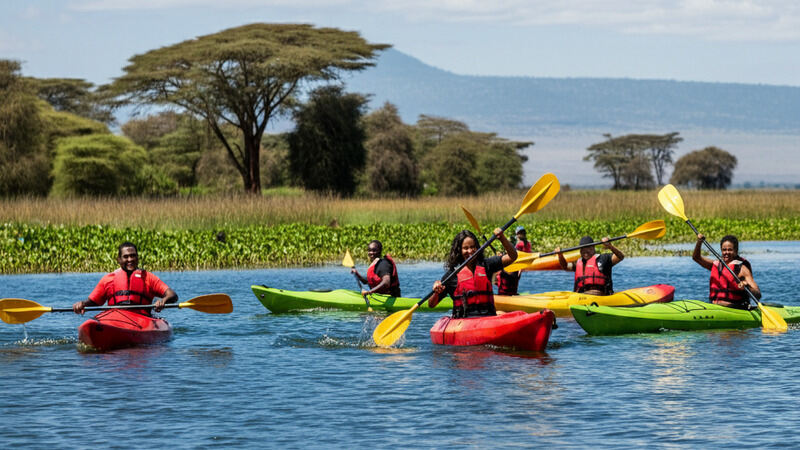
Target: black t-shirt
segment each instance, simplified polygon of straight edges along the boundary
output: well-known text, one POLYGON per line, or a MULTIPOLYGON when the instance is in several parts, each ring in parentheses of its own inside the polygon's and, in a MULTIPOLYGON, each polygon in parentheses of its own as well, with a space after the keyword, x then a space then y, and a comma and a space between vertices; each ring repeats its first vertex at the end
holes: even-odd
POLYGON ((377 276, 381 278, 385 275, 392 276, 393 272, 393 268, 391 262, 385 258, 381 258, 375 265, 374 272, 377 276))
MULTIPOLYGON (((386 258, 381 258, 376 264, 374 268, 374 272, 378 277, 383 278, 383 276, 388 275, 392 278, 393 276, 393 266, 391 262, 386 258)), ((396 287, 391 287, 391 284, 396 280, 392 279, 390 281, 390 295, 396 297, 400 297, 401 293, 399 285, 396 287)))

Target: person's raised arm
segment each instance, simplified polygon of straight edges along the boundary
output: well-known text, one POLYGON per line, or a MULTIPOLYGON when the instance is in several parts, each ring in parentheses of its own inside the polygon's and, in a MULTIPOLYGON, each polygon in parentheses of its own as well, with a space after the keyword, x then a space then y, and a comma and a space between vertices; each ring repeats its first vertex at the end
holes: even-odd
POLYGON ((505 236, 501 228, 495 228, 494 233, 500 241, 503 246, 505 250, 505 255, 502 256, 502 263, 503 267, 507 266, 513 262, 517 259, 517 251, 515 247, 505 236))
POLYGON ((701 252, 701 248, 702 244, 705 239, 704 234, 698 234, 696 244, 692 256, 693 260, 706 269, 711 270, 713 266, 713 261, 709 259, 702 256, 701 252))
POLYGON ((623 252, 616 247, 609 241, 609 237, 603 237, 602 240, 604 247, 611 250, 612 254, 611 261, 613 266, 623 260, 625 256, 623 252))

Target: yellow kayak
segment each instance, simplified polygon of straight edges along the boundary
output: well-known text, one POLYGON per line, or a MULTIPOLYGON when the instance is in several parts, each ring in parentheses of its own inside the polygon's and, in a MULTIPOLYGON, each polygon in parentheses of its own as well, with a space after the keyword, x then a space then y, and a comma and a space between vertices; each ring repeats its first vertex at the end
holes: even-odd
POLYGON ((546 309, 552 310, 559 317, 572 317, 570 310, 571 305, 623 306, 635 306, 658 302, 668 302, 673 300, 674 292, 674 286, 661 284, 636 288, 621 291, 607 296, 601 296, 578 293, 567 291, 559 291, 511 296, 494 295, 495 309, 506 312, 517 311, 534 312, 546 309))

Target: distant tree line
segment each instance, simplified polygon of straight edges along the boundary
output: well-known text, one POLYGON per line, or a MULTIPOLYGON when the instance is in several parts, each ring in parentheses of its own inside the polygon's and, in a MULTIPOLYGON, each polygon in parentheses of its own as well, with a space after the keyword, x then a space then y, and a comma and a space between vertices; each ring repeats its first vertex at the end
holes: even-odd
MULTIPOLYGON (((613 181, 612 189, 630 189, 634 190, 651 189, 658 185, 664 184, 665 170, 673 161, 673 155, 678 143, 683 141, 677 131, 663 135, 651 134, 632 134, 615 137, 609 134, 604 134, 606 140, 589 146, 584 160, 593 161, 596 170, 613 181)), ((725 189, 730 185, 737 162, 735 156, 714 146, 688 153, 677 160, 669 183, 702 189, 725 189)))

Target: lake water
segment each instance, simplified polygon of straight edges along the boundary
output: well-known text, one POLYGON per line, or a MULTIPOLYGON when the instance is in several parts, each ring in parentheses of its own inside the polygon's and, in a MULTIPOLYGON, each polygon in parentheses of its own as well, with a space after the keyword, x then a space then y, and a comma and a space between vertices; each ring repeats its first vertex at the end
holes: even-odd
MULTIPOLYGON (((679 332, 609 337, 589 337, 571 320, 561 318, 544 355, 483 348, 445 347, 431 344, 428 331, 442 313, 415 313, 401 348, 377 349, 370 343, 371 330, 384 316, 342 312, 271 315, 249 290, 252 283, 292 289, 355 288, 355 281, 344 266, 330 266, 310 269, 158 273, 185 300, 204 293, 225 292, 234 300, 234 313, 224 316, 189 310, 167 310, 162 314, 174 325, 174 339, 164 345, 102 353, 78 352, 76 328, 83 319, 70 313, 48 313, 23 326, 0 323, 0 440, 4 447, 53 448, 120 447, 221 448, 512 447, 551 446, 566 447, 752 447, 796 445, 794 430, 800 419, 800 368, 796 361, 800 329, 779 335, 763 334, 759 329, 740 331, 679 332)), ((614 269, 616 290, 666 282, 676 286, 676 298, 705 298, 708 274, 688 257, 629 257, 614 269)), ((766 301, 800 305, 793 288, 800 284, 800 243, 741 243, 742 253, 751 260, 766 301)), ((65 307, 86 296, 102 274, 0 275, 0 297, 27 298, 48 306, 65 307)), ((423 296, 442 273, 441 263, 400 264, 399 268, 405 296, 423 296)), ((524 274, 520 289, 528 291, 570 290, 572 281, 564 271, 524 274)))

